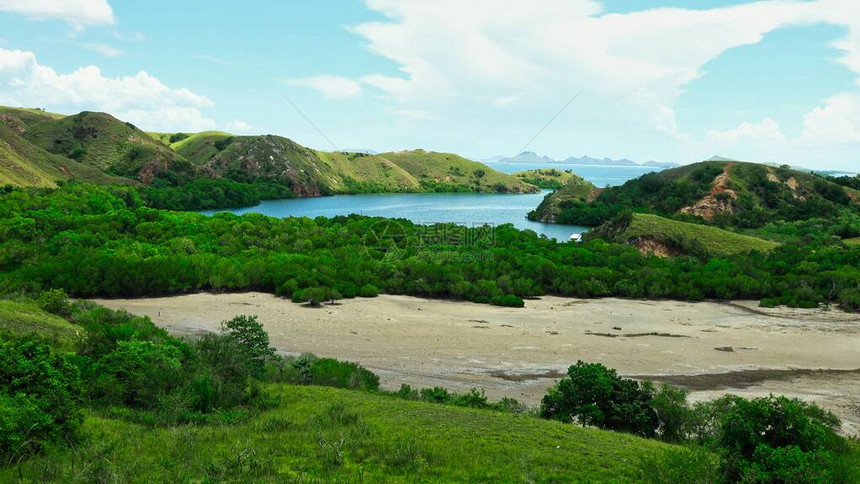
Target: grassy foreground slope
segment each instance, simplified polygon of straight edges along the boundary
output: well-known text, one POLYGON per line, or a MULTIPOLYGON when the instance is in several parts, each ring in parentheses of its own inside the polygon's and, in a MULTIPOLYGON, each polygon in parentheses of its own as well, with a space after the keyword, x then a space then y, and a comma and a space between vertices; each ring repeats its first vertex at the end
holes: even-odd
POLYGON ((49 482, 286 482, 330 481, 347 482, 583 482, 638 481, 645 477, 640 458, 673 446, 620 433, 583 428, 526 416, 408 401, 360 392, 320 387, 272 385, 265 390, 279 396, 279 405, 252 418, 246 423, 228 426, 153 428, 90 414, 84 423, 85 440, 76 448, 33 458, 18 465, 0 471, 0 481, 49 482))
POLYGON ((645 252, 658 253, 662 255, 672 255, 695 253, 690 255, 703 255, 721 257, 754 251, 767 252, 776 248, 778 243, 746 235, 739 234, 711 226, 673 220, 650 214, 632 214, 630 219, 616 223, 608 223, 589 233, 588 238, 602 238, 606 240, 633 245, 645 252))
POLYGON ((0 299, 0 333, 6 332, 17 335, 22 335, 34 333, 40 337, 55 342, 58 347, 65 350, 71 350, 80 332, 80 327, 73 325, 63 318, 44 311, 35 303, 31 301, 16 301, 5 299, 0 299))

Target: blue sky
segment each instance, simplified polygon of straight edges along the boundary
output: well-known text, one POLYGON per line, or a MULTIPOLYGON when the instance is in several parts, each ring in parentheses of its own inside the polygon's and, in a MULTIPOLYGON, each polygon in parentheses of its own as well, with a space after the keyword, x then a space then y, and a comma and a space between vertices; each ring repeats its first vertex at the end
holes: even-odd
POLYGON ((557 158, 583 155, 690 163, 717 154, 743 159, 796 164, 817 168, 860 170, 860 4, 851 0, 788 1, 662 0, 431 1, 385 0, 246 1, 240 5, 228 1, 0 0, 0 102, 70 113, 86 109, 106 111, 149 130, 170 131, 224 130, 239 133, 275 133, 320 150, 369 148, 380 151, 418 148, 459 153, 476 159, 517 153, 578 92, 578 96, 527 148, 557 158), (282 96, 288 97, 326 136, 321 136, 282 96))

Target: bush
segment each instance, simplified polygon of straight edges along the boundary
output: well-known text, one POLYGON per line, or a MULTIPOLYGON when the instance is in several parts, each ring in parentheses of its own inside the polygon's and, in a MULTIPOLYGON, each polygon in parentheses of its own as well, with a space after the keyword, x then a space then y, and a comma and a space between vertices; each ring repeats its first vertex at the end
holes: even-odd
POLYGON ((82 419, 79 409, 81 394, 81 384, 78 370, 62 356, 52 354, 50 346, 28 339, 0 342, 0 456, 4 462, 9 462, 13 456, 22 456, 43 450, 49 445, 76 441, 82 419))
POLYGON ((93 384, 91 390, 94 399, 108 405, 121 405, 139 409, 157 409, 159 399, 182 385, 186 373, 183 363, 184 343, 164 344, 157 344, 147 341, 121 341, 118 345, 117 349, 104 357, 97 363, 95 371, 97 379, 93 384))
POLYGON ((371 284, 366 284, 359 289, 358 295, 361 297, 368 298, 377 297, 379 294, 379 289, 375 286, 371 284))
POLYGON ((696 446, 688 446, 680 448, 660 451, 648 454, 643 457, 641 464, 643 481, 656 484, 673 484, 677 483, 692 484, 711 484, 719 481, 719 457, 705 448, 696 446))
POLYGON ((731 480, 750 479, 760 482, 784 482, 789 476, 793 482, 820 482, 828 471, 828 464, 832 459, 832 453, 840 450, 841 441, 836 433, 839 423, 836 417, 813 404, 808 404, 797 399, 772 396, 750 400, 738 399, 731 405, 723 418, 719 446, 723 454, 723 474, 731 480))
POLYGON ((499 306, 521 308, 525 306, 525 304, 522 298, 512 295, 505 295, 498 298, 493 299, 492 304, 499 306))
POLYGON ((260 378, 264 375, 266 363, 277 358, 274 348, 270 346, 269 336, 262 326, 257 320, 257 316, 240 315, 221 323, 221 331, 224 336, 235 341, 239 350, 245 354, 247 363, 253 377, 260 378))
POLYGON ((328 287, 312 287, 305 289, 295 291, 292 296, 292 301, 296 303, 306 302, 310 306, 318 307, 324 302, 328 301, 332 302, 342 297, 340 293, 336 290, 328 287))
POLYGON ((653 395, 647 386, 640 387, 639 383, 633 380, 619 378, 616 371, 599 364, 590 364, 579 361, 568 369, 568 377, 563 378, 558 384, 550 388, 548 393, 541 401, 541 417, 567 422, 577 421, 581 425, 628 432, 647 437, 655 436, 659 423, 656 412, 650 405, 653 395))
POLYGON ((39 306, 47 312, 66 317, 71 314, 71 306, 67 294, 61 289, 50 289, 39 294, 39 306))
POLYGON ((654 395, 651 401, 651 405, 657 414, 659 425, 657 431, 657 435, 666 442, 675 443, 685 440, 684 430, 689 417, 690 410, 687 406, 688 391, 664 383, 657 392, 650 390, 654 395))

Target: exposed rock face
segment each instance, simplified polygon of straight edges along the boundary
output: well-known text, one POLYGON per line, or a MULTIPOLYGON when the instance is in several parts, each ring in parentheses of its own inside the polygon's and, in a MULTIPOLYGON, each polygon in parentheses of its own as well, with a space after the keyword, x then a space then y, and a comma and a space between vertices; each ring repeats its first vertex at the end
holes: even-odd
POLYGON ((714 219, 717 215, 727 213, 735 213, 735 208, 732 202, 738 198, 736 192, 728 187, 730 180, 731 169, 735 163, 728 163, 723 172, 715 178, 711 192, 696 203, 694 205, 682 208, 679 212, 683 214, 691 215, 701 217, 709 221, 714 219))
POLYGON ((629 241, 629 244, 635 246, 643 255, 652 255, 664 258, 675 257, 681 255, 678 251, 671 248, 665 244, 652 237, 638 237, 629 241))

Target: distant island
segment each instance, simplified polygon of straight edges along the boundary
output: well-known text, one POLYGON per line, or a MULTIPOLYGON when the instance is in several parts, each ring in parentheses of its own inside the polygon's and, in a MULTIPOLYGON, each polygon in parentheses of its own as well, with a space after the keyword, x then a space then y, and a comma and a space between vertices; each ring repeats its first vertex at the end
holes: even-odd
POLYGON ((543 156, 531 151, 524 151, 513 157, 496 156, 482 160, 480 160, 486 163, 541 163, 545 164, 556 163, 579 165, 602 166, 636 166, 660 168, 662 169, 678 167, 679 165, 675 163, 661 162, 652 160, 641 163, 626 158, 618 159, 612 159, 607 157, 601 158, 593 158, 588 156, 576 157, 571 156, 563 160, 558 160, 547 156, 543 156))

